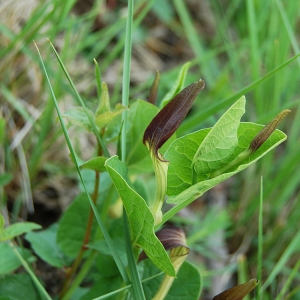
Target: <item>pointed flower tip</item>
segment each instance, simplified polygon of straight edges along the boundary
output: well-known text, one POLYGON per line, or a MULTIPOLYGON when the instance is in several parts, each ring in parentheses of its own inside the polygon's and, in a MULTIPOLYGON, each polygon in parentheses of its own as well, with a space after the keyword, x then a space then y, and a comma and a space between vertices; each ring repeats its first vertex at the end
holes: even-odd
POLYGON ((201 79, 198 81, 193 83, 185 88, 178 94, 165 106, 161 110, 153 119, 146 129, 144 135, 143 142, 156 156, 158 159, 158 149, 173 135, 180 125, 184 119, 191 107, 195 99, 199 93, 205 86, 205 82, 201 79))
POLYGON ((215 296, 212 300, 233 300, 233 299, 237 300, 241 300, 247 295, 259 284, 259 280, 258 280, 254 278, 243 284, 236 286, 233 287, 215 296))
POLYGON ((276 129, 277 127, 282 121, 291 111, 292 110, 286 109, 282 111, 269 123, 258 133, 252 141, 249 147, 252 153, 258 150, 262 145, 276 129))

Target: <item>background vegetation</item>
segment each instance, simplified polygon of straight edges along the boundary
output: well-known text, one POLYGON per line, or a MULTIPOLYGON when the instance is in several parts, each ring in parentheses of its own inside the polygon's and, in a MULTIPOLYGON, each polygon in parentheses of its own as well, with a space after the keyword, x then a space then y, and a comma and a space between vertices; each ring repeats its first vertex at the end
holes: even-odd
MULTIPOLYGON (((189 257, 201 270, 204 281, 203 299, 209 299, 229 286, 256 276, 258 271, 262 270, 261 288, 264 292, 264 299, 298 299, 300 295, 300 278, 296 271, 300 257, 299 216, 299 188, 300 178, 298 174, 300 155, 299 122, 300 118, 299 103, 300 57, 289 62, 299 51, 300 7, 298 1, 265 0, 199 1, 156 1, 140 0, 135 3, 133 46, 130 99, 146 98, 156 70, 162 72, 158 101, 171 88, 183 63, 191 60, 191 67, 187 75, 186 85, 201 78, 206 81, 206 87, 197 99, 190 113, 178 131, 178 136, 212 125, 224 111, 243 94, 247 97, 246 113, 243 120, 265 124, 282 109, 289 108, 293 111, 279 128, 288 134, 288 140, 255 165, 215 188, 182 212, 173 220, 186 226, 188 245, 192 251, 189 257), (263 177, 263 260, 258 262, 258 224, 261 177, 263 177), (280 292, 285 286, 284 297, 280 292)), ((76 105, 72 92, 56 60, 46 39, 50 39, 57 49, 77 88, 88 107, 94 107, 97 101, 93 58, 97 60, 104 81, 108 84, 112 103, 121 101, 122 64, 125 34, 126 1, 65 1, 51 0, 43 2, 31 1, 7 1, 0 4, 0 93, 1 113, 6 123, 5 136, 1 136, 0 168, 2 174, 0 196, 2 213, 10 223, 22 220, 34 221, 45 228, 57 221, 79 191, 77 176, 58 123, 53 102, 32 41, 38 44, 62 111, 76 105)), ((83 130, 70 124, 70 133, 72 141, 81 157, 87 159, 93 155, 96 141, 83 130)), ((57 294, 64 276, 63 272, 37 261, 33 269, 43 279, 50 294, 57 294)))

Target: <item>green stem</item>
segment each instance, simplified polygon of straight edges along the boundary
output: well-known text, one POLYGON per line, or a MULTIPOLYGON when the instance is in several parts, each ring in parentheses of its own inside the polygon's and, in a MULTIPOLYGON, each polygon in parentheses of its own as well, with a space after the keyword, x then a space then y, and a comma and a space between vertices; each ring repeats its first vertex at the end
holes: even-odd
POLYGON ((156 197, 154 202, 152 206, 151 207, 151 211, 153 215, 155 222, 155 226, 160 224, 162 220, 162 213, 161 209, 166 195, 167 185, 167 178, 168 162, 162 161, 158 159, 154 153, 151 156, 155 173, 156 183, 156 197))

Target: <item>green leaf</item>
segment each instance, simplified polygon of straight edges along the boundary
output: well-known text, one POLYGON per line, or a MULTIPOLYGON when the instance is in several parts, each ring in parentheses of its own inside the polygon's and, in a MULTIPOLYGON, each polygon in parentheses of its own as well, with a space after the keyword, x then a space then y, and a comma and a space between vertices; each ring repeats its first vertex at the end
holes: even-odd
POLYGON ((98 107, 96 110, 95 115, 96 117, 103 114, 107 112, 110 112, 111 110, 109 96, 108 88, 105 82, 102 82, 100 90, 98 86, 98 91, 101 90, 101 96, 98 107))
POLYGON ((117 104, 114 110, 112 112, 110 105, 109 95, 107 86, 105 82, 103 82, 101 91, 102 89, 101 97, 98 108, 96 109, 95 116, 95 122, 99 129, 104 128, 110 123, 113 121, 115 117, 122 113, 122 112, 128 108, 120 104, 117 104))
POLYGON ((76 107, 67 111, 63 114, 63 117, 67 118, 71 123, 82 127, 91 132, 93 131, 93 128, 88 117, 87 118, 87 113, 89 114, 90 118, 94 120, 95 119, 94 115, 92 111, 86 108, 85 109, 82 107, 76 107))
POLYGON ((238 138, 237 133, 241 118, 245 111, 245 97, 243 96, 227 110, 218 121, 205 137, 195 154, 192 163, 197 174, 207 174, 227 164, 228 159, 231 155, 238 144, 238 138))
POLYGON ((125 179, 127 175, 127 169, 125 164, 119 160, 117 156, 114 156, 107 160, 105 165, 122 199, 129 221, 131 232, 131 237, 133 246, 139 247, 143 248, 145 252, 155 265, 163 271, 171 276, 175 276, 175 271, 166 251, 154 233, 154 219, 144 199, 131 188, 125 179))
POLYGON ((142 142, 144 132, 146 128, 153 118, 159 111, 157 107, 145 101, 141 100, 138 100, 130 106, 127 116, 127 133, 126 148, 127 150, 126 165, 130 167, 141 168, 145 168, 144 171, 152 171, 152 162, 150 158, 149 152, 142 142))
MULTIPOLYGON (((183 299, 188 300, 198 300, 202 286, 202 282, 200 274, 198 270, 194 265, 189 262, 185 261, 182 265, 171 287, 169 292, 163 300, 179 300, 183 299)), ((160 275, 144 282, 143 287, 145 293, 146 299, 152 299, 155 295, 160 285, 164 275, 160 275)), ((157 269, 147 261, 144 261, 145 265, 143 277, 144 280, 153 276, 157 274, 157 269)))
POLYGON ((34 300, 39 300, 41 299, 32 280, 28 274, 24 273, 18 273, 20 274, 8 275, 1 277, 0 284, 0 299, 21 300, 27 299, 34 300))
POLYGON ((252 279, 246 283, 236 286, 225 291, 219 294, 212 299, 213 300, 241 300, 247 295, 258 285, 259 281, 256 279, 252 279))
MULTIPOLYGON (((255 152, 239 164, 234 166, 225 173, 221 174, 214 178, 203 180, 193 185, 192 182, 192 160, 199 146, 208 134, 211 129, 204 129, 182 137, 173 142, 164 156, 170 161, 168 172, 168 185, 167 194, 174 197, 169 198, 167 202, 179 204, 181 208, 187 205, 208 190, 214 186, 246 168, 255 162, 271 150, 288 138, 284 133, 276 129, 263 145, 255 152)), ((250 142, 263 127, 263 125, 261 125, 250 123, 241 123, 238 129, 238 145, 234 150, 231 157, 233 159, 249 147, 250 142)), ((172 210, 168 217, 176 211, 180 207, 172 210)), ((165 220, 168 218, 164 216, 165 220)))
POLYGON ((6 128, 6 122, 4 118, 2 117, 2 113, 1 111, 0 118, 0 145, 2 145, 3 144, 5 139, 6 133, 5 126, 6 128))
MULTIPOLYGON (((13 251, 9 244, 5 243, 0 243, 0 275, 6 274, 14 271, 19 268, 22 264, 21 262, 13 251)), ((28 249, 20 248, 21 247, 16 247, 19 252, 26 260, 31 262, 35 261, 35 258, 28 249)))
POLYGON ((0 236, 4 230, 5 220, 5 219, 1 213, 0 216, 0 236))
POLYGON ((30 231, 39 229, 43 228, 41 226, 35 223, 29 222, 21 222, 13 224, 3 229, 3 224, 4 226, 3 219, 4 221, 2 214, 1 217, 0 225, 2 228, 2 230, 0 230, 0 240, 1 242, 9 240, 14 238, 15 237, 30 231))
MULTIPOLYGON (((122 286, 122 278, 119 276, 106 277, 105 275, 102 275, 98 277, 100 277, 89 290, 89 291, 80 298, 80 300, 87 300, 94 299, 101 296, 114 291, 118 289, 122 286)), ((121 294, 117 293, 114 295, 107 298, 110 300, 120 299, 120 295, 121 294)))
POLYGON ((33 249, 38 256, 49 264, 55 267, 60 268, 66 265, 63 255, 60 250, 56 242, 56 238, 57 234, 58 224, 55 224, 48 228, 48 229, 37 232, 31 232, 26 234, 25 239, 30 242, 33 249))
POLYGON ((82 245, 86 229, 90 207, 86 194, 80 194, 72 203, 65 212, 62 217, 59 223, 59 227, 57 233, 57 243, 62 252, 71 258, 75 258, 79 251, 82 245))
POLYGON ((13 179, 13 175, 10 173, 2 173, 4 174, 0 174, 0 188, 2 185, 2 187, 8 184, 13 179))
POLYGON ((190 62, 186 62, 182 67, 175 82, 170 90, 164 97, 161 102, 160 107, 162 108, 173 98, 184 88, 185 80, 187 72, 190 66, 190 62))
POLYGON ((105 128, 107 126, 119 115, 126 109, 127 109, 126 107, 120 104, 118 104, 114 107, 116 108, 112 111, 108 111, 104 113, 97 115, 95 119, 95 122, 99 129, 105 128))
POLYGON ((102 156, 99 156, 87 161, 80 164, 78 165, 82 168, 91 169, 95 171, 102 172, 106 171, 106 169, 104 165, 107 158, 102 156))

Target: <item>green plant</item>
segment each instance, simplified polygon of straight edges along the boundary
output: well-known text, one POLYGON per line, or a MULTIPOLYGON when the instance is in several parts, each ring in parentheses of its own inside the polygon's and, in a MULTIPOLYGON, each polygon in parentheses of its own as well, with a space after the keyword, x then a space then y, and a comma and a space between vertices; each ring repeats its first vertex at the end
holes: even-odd
MULTIPOLYGON (((168 105, 188 101, 187 111, 198 91, 193 90, 203 88, 203 81, 198 81, 182 91, 187 66, 181 72, 169 95, 163 99, 161 114, 157 107, 140 100, 132 102, 128 111, 124 102, 112 110, 106 86, 101 80, 97 70, 97 79, 100 102, 98 106, 87 108, 72 84, 72 86, 82 106, 59 115, 72 157, 82 181, 82 194, 78 196, 65 213, 58 225, 37 233, 30 233, 26 235, 37 255, 55 267, 71 266, 61 297, 67 298, 73 293, 77 295, 87 293, 81 297, 92 298, 107 293, 122 298, 128 291, 139 300, 144 290, 147 298, 154 297, 155 289, 158 290, 160 281, 167 285, 171 282, 176 258, 188 252, 184 237, 175 230, 173 234, 177 241, 174 250, 170 250, 170 260, 153 232, 190 203, 217 184, 252 164, 269 151, 285 140, 286 135, 277 129, 266 142, 260 141, 263 135, 266 139, 269 135, 264 131, 254 138, 264 126, 251 123, 241 123, 240 119, 244 112, 245 98, 241 98, 229 109, 211 129, 203 129, 170 141, 158 155, 158 150, 166 139, 165 135, 159 136, 157 132, 165 132, 167 137, 176 130, 184 114, 176 114, 168 105), (69 137, 62 116, 94 133, 98 141, 95 157, 87 161, 82 161, 76 153, 69 137), (142 248, 155 265, 166 273, 165 277, 148 261, 142 262, 138 268, 144 268, 143 279, 143 290, 140 284, 139 276, 142 271, 136 269, 137 248, 142 248), (110 219, 108 214, 118 215, 117 209, 118 197, 114 185, 118 191, 126 210, 123 221, 110 219), (145 187, 145 182, 152 171, 152 163, 156 174, 155 182, 149 181, 158 191, 154 198, 153 189, 145 187), (169 195, 168 202, 177 204, 164 214, 160 211, 166 194, 169 195), (168 121, 165 109, 170 109, 170 123, 177 126, 174 130, 157 121, 164 120, 168 121), (114 146, 120 159, 108 153, 108 141, 114 146), (94 285, 92 289, 78 288, 83 279, 94 285), (150 155, 142 143, 142 137, 145 130, 144 140, 150 151, 150 155), (232 121, 228 133, 223 129, 228 127, 228 120, 232 121), (44 244, 40 244, 41 237, 48 237, 44 244), (102 270, 110 267, 110 272, 103 274, 102 270), (46 245, 52 246, 52 251, 46 251, 46 245), (262 145, 258 150, 257 139, 262 145), (95 213, 98 227, 94 222, 95 213), (154 126, 147 129, 149 123, 154 126), (94 187, 90 191, 88 184, 94 187), (126 116, 121 120, 121 113, 126 116), (79 169, 93 170, 86 172, 79 169), (215 138, 222 142, 217 144, 215 138), (184 171, 178 166, 184 166, 184 171)), ((179 270, 178 280, 183 288, 188 273, 192 275, 196 289, 190 299, 195 299, 201 287, 198 270, 190 263, 184 262, 179 270)), ((287 252, 263 287, 264 291, 295 247, 297 237, 287 250, 287 252)), ((178 133, 194 126, 199 114, 195 115, 185 123, 178 133)), ((200 119, 216 110, 216 106, 200 112, 200 119)), ((238 98, 235 94, 222 102, 224 107, 238 98)), ((124 76, 123 90, 128 89, 129 75, 124 76)), ((149 98, 154 99, 157 92, 157 81, 149 98)), ((171 289, 170 295, 179 294, 175 284, 171 289)), ((122 98, 128 99, 128 90, 122 98)), ((248 285, 253 286, 256 281, 250 281, 248 285)), ((130 51, 125 61, 130 61, 130 51)), ((273 127, 275 120, 268 128, 273 127)))

